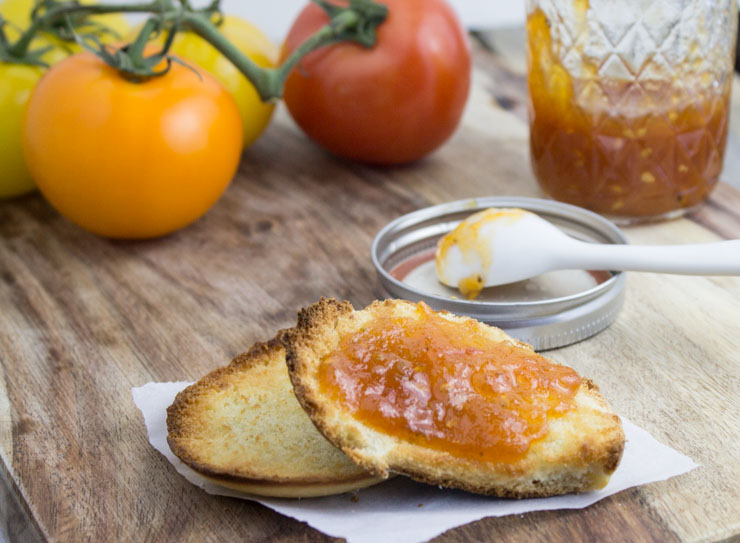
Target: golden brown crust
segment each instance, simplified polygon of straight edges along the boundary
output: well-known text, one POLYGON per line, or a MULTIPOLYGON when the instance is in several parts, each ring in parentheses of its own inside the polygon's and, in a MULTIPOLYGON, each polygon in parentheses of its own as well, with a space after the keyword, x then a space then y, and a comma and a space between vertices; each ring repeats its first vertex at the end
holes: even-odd
POLYGON ((289 497, 317 496, 345 492, 377 483, 379 479, 368 474, 356 466, 318 433, 293 396, 284 360, 284 349, 276 339, 266 343, 258 343, 247 352, 237 357, 227 366, 217 369, 179 393, 167 411, 168 443, 173 453, 191 468, 216 483, 230 488, 258 495, 289 497))
MULTIPOLYGON (((320 392, 316 372, 322 359, 339 345, 340 338, 357 330, 378 312, 390 310, 402 314, 410 314, 416 305, 400 300, 377 301, 361 311, 354 311, 351 304, 330 299, 322 300, 300 311, 297 326, 280 334, 279 338, 286 350, 286 360, 296 396, 317 427, 325 436, 365 470, 382 477, 392 472, 401 473, 423 482, 462 489, 478 493, 510 498, 541 497, 572 492, 581 492, 603 487, 618 464, 624 447, 624 436, 619 418, 613 414, 595 384, 585 378, 576 397, 577 408, 563 416, 550 421, 550 432, 544 439, 534 442, 525 457, 515 463, 489 463, 458 457, 444 451, 434 450, 402 441, 362 424, 341 406, 330 401, 320 392)), ((530 346, 511 338, 500 330, 478 323, 482 331, 497 341, 507 341, 520 348, 530 350, 530 346)), ((460 322, 472 320, 442 312, 445 318, 460 322)))
POLYGON ((212 477, 207 475, 201 474, 212 483, 247 494, 269 497, 294 498, 324 497, 354 491, 374 485, 385 479, 374 477, 368 477, 366 473, 356 478, 333 482, 329 479, 322 482, 294 483, 284 482, 276 483, 269 481, 246 481, 227 478, 212 477))

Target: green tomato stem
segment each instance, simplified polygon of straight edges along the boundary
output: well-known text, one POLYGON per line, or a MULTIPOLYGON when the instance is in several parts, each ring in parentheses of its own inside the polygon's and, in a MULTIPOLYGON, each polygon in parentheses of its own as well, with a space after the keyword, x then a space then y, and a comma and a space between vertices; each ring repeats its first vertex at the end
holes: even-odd
POLYGON ((236 66, 254 86, 263 102, 281 99, 285 81, 293 67, 305 56, 313 50, 338 41, 339 37, 350 29, 355 27, 361 22, 361 15, 350 9, 341 12, 330 22, 310 37, 288 57, 279 68, 264 68, 259 66, 227 40, 214 24, 205 18, 195 13, 186 13, 183 18, 185 26, 216 48, 219 52, 236 66))
POLYGON ((154 0, 146 3, 122 4, 87 4, 83 5, 72 3, 58 5, 32 20, 31 24, 21 35, 9 50, 9 54, 18 58, 23 58, 26 54, 31 43, 38 33, 46 27, 50 26, 72 14, 92 15, 114 13, 160 13, 172 10, 171 0, 154 0))
POLYGON ((233 64, 254 86, 263 102, 273 97, 268 90, 270 86, 270 81, 269 69, 260 67, 231 43, 208 18, 196 13, 184 12, 182 20, 184 27, 196 34, 209 43, 233 64))
MULTIPOLYGON (((259 66, 230 42, 211 20, 213 10, 218 8, 218 0, 214 0, 206 10, 194 10, 187 0, 154 0, 145 3, 121 4, 57 4, 49 0, 49 9, 34 17, 31 25, 7 51, 11 57, 21 59, 28 55, 28 49, 35 35, 44 29, 63 21, 73 14, 85 16, 112 13, 151 13, 157 17, 149 19, 126 53, 134 70, 131 74, 140 79, 165 73, 152 71, 144 56, 147 39, 160 23, 168 22, 173 25, 172 32, 176 32, 180 25, 196 34, 209 43, 237 67, 253 85, 262 101, 272 101, 281 98, 285 82, 293 67, 304 57, 315 49, 341 41, 353 41, 370 48, 375 42, 375 29, 387 18, 387 7, 372 0, 349 0, 348 5, 336 5, 326 0, 313 0, 330 16, 330 22, 320 29, 303 43, 277 68, 264 68, 259 66)), ((172 34, 160 55, 164 57, 171 42, 172 34)), ((108 63, 112 57, 103 51, 99 53, 108 63)), ((115 65, 119 70, 126 74, 126 65, 115 65)))
POLYGON ((151 34, 157 27, 157 20, 149 18, 145 23, 144 26, 133 43, 130 46, 129 51, 129 55, 135 67, 139 68, 143 68, 143 62, 144 52, 149 38, 151 34))
POLYGON ((278 95, 276 96, 281 97, 285 81, 293 68, 299 63, 301 59, 314 50, 333 43, 340 41, 340 37, 348 30, 360 24, 362 20, 361 15, 357 12, 353 10, 348 10, 340 13, 327 24, 314 34, 308 38, 286 58, 282 64, 277 68, 273 72, 272 82, 278 95))

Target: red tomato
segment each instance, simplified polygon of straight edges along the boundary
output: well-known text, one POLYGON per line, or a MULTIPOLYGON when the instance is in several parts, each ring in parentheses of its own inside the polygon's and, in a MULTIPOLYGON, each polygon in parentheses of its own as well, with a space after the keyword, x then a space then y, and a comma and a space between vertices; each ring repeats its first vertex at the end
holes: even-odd
MULTIPOLYGON (((378 28, 376 45, 369 49, 355 43, 342 42, 313 52, 301 61, 286 81, 284 99, 293 118, 308 136, 337 155, 369 163, 394 164, 414 161, 433 151, 451 136, 459 122, 469 91, 471 67, 470 53, 465 32, 452 9, 444 0, 381 0, 389 7, 388 19, 378 28)), ((302 11, 294 23, 283 46, 283 59, 303 41, 329 20, 320 7, 312 3, 302 11)))

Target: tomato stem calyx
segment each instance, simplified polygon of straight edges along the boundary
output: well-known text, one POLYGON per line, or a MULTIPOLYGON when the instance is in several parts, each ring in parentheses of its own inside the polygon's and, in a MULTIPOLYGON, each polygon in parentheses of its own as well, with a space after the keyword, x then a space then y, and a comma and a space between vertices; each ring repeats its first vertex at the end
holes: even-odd
POLYGON ((370 0, 353 0, 348 7, 336 5, 326 0, 311 0, 322 8, 331 19, 330 25, 334 25, 336 34, 335 41, 354 41, 366 47, 371 47, 375 44, 376 36, 375 30, 387 17, 388 10, 386 6, 370 0), (360 15, 360 18, 356 24, 342 27, 340 21, 343 13, 349 9, 360 15))
POLYGON ((146 55, 146 46, 152 33, 159 32, 161 24, 156 18, 152 18, 147 21, 134 42, 119 48, 112 48, 104 44, 94 35, 74 36, 79 44, 101 58, 104 62, 117 70, 124 77, 133 82, 143 82, 150 78, 166 74, 171 67, 172 62, 177 62, 191 69, 196 75, 200 76, 198 71, 175 57, 167 55, 175 36, 175 27, 170 28, 162 48, 157 53, 146 55))

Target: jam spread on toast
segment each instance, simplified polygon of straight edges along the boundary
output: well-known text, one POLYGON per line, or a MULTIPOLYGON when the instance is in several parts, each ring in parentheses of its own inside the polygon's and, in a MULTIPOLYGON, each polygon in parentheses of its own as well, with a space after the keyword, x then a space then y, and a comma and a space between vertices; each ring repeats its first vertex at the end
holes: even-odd
POLYGON ((337 348, 322 360, 319 371, 320 387, 325 394, 348 408, 356 419, 373 428, 402 440, 451 453, 456 456, 497 462, 513 462, 525 455, 531 443, 547 434, 549 418, 561 415, 574 408, 574 398, 581 384, 580 376, 570 368, 552 363, 543 357, 510 341, 496 341, 481 331, 480 325, 475 321, 453 322, 434 312, 425 303, 418 303, 414 314, 398 317, 390 309, 357 332, 345 336, 337 348))

